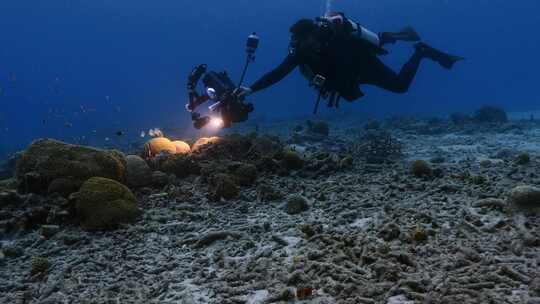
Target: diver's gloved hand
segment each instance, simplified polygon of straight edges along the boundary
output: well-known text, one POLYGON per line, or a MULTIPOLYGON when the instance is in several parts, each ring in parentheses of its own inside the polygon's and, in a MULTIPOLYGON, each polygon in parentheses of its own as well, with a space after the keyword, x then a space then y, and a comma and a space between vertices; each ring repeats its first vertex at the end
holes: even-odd
POLYGON ((242 86, 234 90, 233 94, 238 98, 242 99, 248 96, 253 92, 251 88, 242 86))

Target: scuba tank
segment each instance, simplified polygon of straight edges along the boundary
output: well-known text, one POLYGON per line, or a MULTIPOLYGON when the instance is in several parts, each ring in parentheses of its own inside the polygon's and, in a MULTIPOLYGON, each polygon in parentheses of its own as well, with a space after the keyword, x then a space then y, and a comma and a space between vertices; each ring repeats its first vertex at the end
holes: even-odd
MULTIPOLYGON (((357 22, 347 17, 341 12, 332 12, 314 19, 319 31, 318 36, 326 47, 332 47, 332 41, 338 37, 344 37, 351 36, 359 38, 363 43, 368 53, 372 53, 373 56, 389 54, 382 46, 388 43, 394 43, 397 41, 407 41, 411 42, 420 40, 419 36, 413 28, 408 27, 399 32, 395 33, 386 32, 378 34, 364 27, 357 22)), ((363 92, 360 89, 356 79, 341 79, 335 75, 325 75, 326 71, 317 71, 306 64, 300 66, 301 74, 309 81, 310 85, 318 91, 318 96, 314 111, 316 115, 321 98, 327 100, 329 107, 338 107, 341 96, 348 101, 353 101, 364 96, 363 92)))

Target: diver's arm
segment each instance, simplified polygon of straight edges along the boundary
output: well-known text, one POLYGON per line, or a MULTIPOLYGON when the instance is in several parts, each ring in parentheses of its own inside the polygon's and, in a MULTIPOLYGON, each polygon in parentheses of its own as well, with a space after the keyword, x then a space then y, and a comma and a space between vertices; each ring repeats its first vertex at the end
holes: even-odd
POLYGON ((265 89, 275 84, 280 81, 293 71, 298 65, 297 57, 294 53, 290 53, 280 65, 276 68, 270 72, 266 74, 250 86, 251 92, 252 93, 265 89))

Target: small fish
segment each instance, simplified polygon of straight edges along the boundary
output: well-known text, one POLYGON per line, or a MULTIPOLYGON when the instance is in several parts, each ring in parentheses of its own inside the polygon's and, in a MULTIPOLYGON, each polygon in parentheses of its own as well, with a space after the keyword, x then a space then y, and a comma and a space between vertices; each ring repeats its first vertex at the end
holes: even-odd
POLYGON ((64 126, 68 128, 72 128, 73 126, 74 125, 70 122, 65 122, 64 126))
POLYGON ((122 131, 117 131, 115 134, 118 136, 123 136, 124 134, 124 132, 122 131))
POLYGON ((153 128, 155 129, 150 129, 148 132, 148 134, 152 137, 163 137, 163 132, 158 128, 153 128))
POLYGON ((140 136, 142 138, 144 138, 146 135, 145 131, 141 131, 140 136))
POLYGON ((106 136, 105 141, 109 141, 110 139, 111 138, 107 137, 106 136))

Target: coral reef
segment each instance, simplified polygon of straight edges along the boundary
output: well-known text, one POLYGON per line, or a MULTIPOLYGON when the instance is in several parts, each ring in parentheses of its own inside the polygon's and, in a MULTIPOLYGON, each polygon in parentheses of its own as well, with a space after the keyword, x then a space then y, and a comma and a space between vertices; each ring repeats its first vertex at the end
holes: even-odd
POLYGON ((517 157, 515 162, 519 165, 526 165, 530 163, 530 155, 527 153, 522 153, 517 157))
POLYGON ((58 194, 66 198, 73 193, 77 192, 81 186, 83 182, 80 180, 71 178, 67 178, 61 177, 63 178, 56 178, 49 184, 47 192, 49 194, 47 195, 58 194))
POLYGON ((369 131, 362 133, 356 141, 352 143, 350 150, 356 157, 363 159, 368 163, 373 164, 379 164, 383 163, 394 162, 402 156, 402 145, 398 140, 394 139, 390 133, 384 130, 377 130, 375 131, 369 131))
POLYGON ((218 200, 223 199, 228 200, 236 198, 239 194, 240 190, 235 181, 234 177, 230 175, 219 173, 221 174, 216 174, 212 176, 209 180, 210 190, 210 198, 214 200, 218 200))
POLYGON ((416 160, 411 164, 411 168, 410 170, 411 174, 415 176, 416 177, 427 177, 432 176, 433 172, 433 171, 430 166, 426 161, 422 160, 416 160))
POLYGON ((32 276, 40 274, 45 274, 49 269, 51 265, 48 259, 43 257, 33 257, 31 261, 31 268, 30 273, 32 276))
POLYGON ((260 184, 257 188, 257 197, 259 201, 267 202, 276 201, 282 199, 284 196, 279 190, 275 188, 268 184, 260 184))
POLYGON ((515 206, 528 207, 540 207, 540 188, 535 187, 531 186, 518 186, 511 190, 509 197, 509 202, 515 206))
POLYGON ((210 144, 219 142, 221 138, 217 137, 205 137, 198 139, 193 145, 190 151, 197 152, 202 148, 210 144))
MULTIPOLYGON (((398 118, 366 131, 365 122, 333 120, 331 136, 313 135, 300 143, 291 143, 289 130, 305 121, 277 122, 259 128, 280 137, 252 133, 225 135, 219 141, 202 146, 192 153, 169 155, 165 153, 146 160, 152 171, 146 185, 137 187, 128 182, 132 173, 129 162, 142 160, 106 150, 126 168, 125 179, 133 193, 116 181, 92 178, 74 194, 64 197, 75 189, 63 185, 70 177, 55 178, 47 185, 50 193, 16 193, 12 181, 0 182, 0 303, 79 303, 91 301, 102 303, 248 303, 255 304, 276 302, 345 303, 536 303, 540 295, 538 272, 540 237, 539 205, 540 165, 536 157, 540 151, 540 123, 527 121, 498 124, 469 122, 459 125, 445 119, 416 118, 398 118), (80 228, 83 217, 76 210, 84 189, 92 200, 88 207, 94 212, 121 202, 129 204, 129 221, 121 216, 101 230, 119 229, 97 233, 80 228), (367 164, 366 134, 373 132, 399 139, 399 149, 379 147, 376 151, 400 151, 396 153, 374 153, 385 156, 367 164), (32 257, 46 257, 49 266, 37 266, 32 276, 32 257), (286 167, 284 160, 290 151, 302 166, 286 167), (521 152, 530 153, 527 165, 518 165, 521 152), (413 175, 414 160, 421 160, 422 173, 413 175), (189 174, 191 163, 201 168, 189 174), (361 131, 360 141, 350 136, 361 131)), ((40 174, 28 172, 28 189, 42 190, 40 174)), ((113 208, 95 220, 99 226, 119 209, 113 208)))
POLYGON ((289 171, 302 169, 304 165, 304 161, 300 155, 296 152, 292 150, 285 150, 283 154, 281 160, 281 162, 284 168, 289 171))
POLYGON ((126 158, 126 184, 130 187, 135 188, 147 186, 151 184, 151 176, 152 172, 148 164, 141 157, 134 155, 128 155, 126 158))
POLYGON ((258 175, 258 171, 256 166, 252 164, 249 164, 241 163, 239 164, 235 164, 232 169, 233 173, 234 176, 239 185, 244 186, 248 186, 252 185, 256 182, 258 175))
POLYGON ((472 121, 472 119, 469 115, 462 113, 452 113, 449 118, 452 124, 459 126, 462 126, 472 121))
POLYGON ((321 121, 313 122, 308 120, 306 123, 308 128, 308 131, 315 134, 326 136, 328 136, 330 132, 330 128, 327 122, 321 121))
POLYGON ((506 112, 502 109, 497 107, 491 106, 484 106, 475 112, 472 118, 475 122, 480 123, 506 123, 508 120, 506 112))
POLYGON ((12 178, 15 174, 16 169, 16 165, 18 161, 22 156, 22 152, 18 152, 11 155, 9 156, 7 161, 4 164, 0 163, 0 180, 12 178))
POLYGON ((200 166, 198 162, 194 158, 189 155, 181 154, 173 154, 165 156, 160 160, 159 169, 164 172, 173 174, 180 178, 186 177, 192 174, 198 174, 200 171, 200 166))
POLYGON ((83 146, 72 145, 49 139, 44 139, 33 142, 23 154, 17 165, 16 176, 20 183, 20 191, 26 193, 46 193, 51 182, 59 178, 66 178, 78 180, 82 182, 92 177, 103 177, 112 179, 121 182, 125 181, 125 168, 124 161, 119 154, 113 152, 101 150, 83 146))
POLYGON ((113 180, 99 177, 94 177, 85 182, 78 193, 74 194, 76 212, 81 220, 82 226, 88 230, 105 230, 117 228, 122 223, 133 222, 140 213, 140 211, 137 206, 136 198, 127 187, 113 180))
POLYGON ((176 147, 176 153, 182 154, 186 154, 191 152, 191 150, 190 145, 183 141, 174 141, 172 142, 176 147))
POLYGON ((154 157, 160 154, 164 153, 171 154, 175 154, 177 150, 177 146, 172 142, 168 139, 163 137, 157 137, 148 141, 144 146, 143 156, 148 158, 149 157, 154 157))
POLYGON ((308 210, 309 209, 309 205, 307 201, 304 197, 296 195, 289 198, 285 206, 285 209, 287 213, 293 215, 301 213, 308 210))

